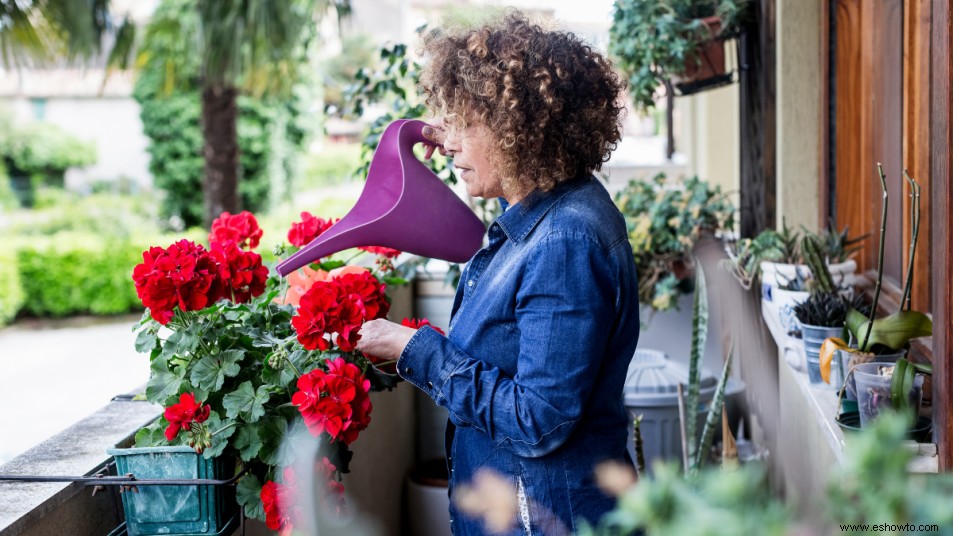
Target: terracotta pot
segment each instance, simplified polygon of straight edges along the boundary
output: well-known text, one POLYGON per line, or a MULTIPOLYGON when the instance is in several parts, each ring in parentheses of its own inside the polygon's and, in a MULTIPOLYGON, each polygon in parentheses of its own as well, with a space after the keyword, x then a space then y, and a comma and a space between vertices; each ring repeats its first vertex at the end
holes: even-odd
POLYGON ((708 29, 710 37, 705 41, 698 44, 695 57, 688 60, 684 72, 672 74, 672 82, 678 84, 685 84, 698 80, 702 80, 725 74, 726 70, 724 46, 724 42, 715 38, 722 29, 722 20, 716 16, 700 19, 708 29))

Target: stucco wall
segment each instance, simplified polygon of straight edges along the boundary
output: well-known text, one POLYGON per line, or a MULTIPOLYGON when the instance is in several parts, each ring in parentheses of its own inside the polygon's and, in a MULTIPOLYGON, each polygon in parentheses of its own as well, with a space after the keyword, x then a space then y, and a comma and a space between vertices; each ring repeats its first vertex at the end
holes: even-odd
POLYGON ((822 114, 821 17, 822 9, 826 9, 819 0, 777 1, 776 37, 777 41, 777 98, 776 102, 777 138, 778 225, 782 222, 782 216, 793 228, 802 225, 810 229, 816 229, 819 222, 820 207, 819 184, 819 165, 821 154, 819 139, 822 114))

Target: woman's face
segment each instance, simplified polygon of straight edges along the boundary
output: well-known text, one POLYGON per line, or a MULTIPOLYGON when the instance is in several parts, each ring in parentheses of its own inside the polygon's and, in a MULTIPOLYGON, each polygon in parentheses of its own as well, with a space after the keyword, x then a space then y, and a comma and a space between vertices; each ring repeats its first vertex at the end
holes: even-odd
POLYGON ((451 127, 447 129, 446 138, 444 148, 448 151, 453 153, 453 165, 459 171, 459 175, 466 185, 467 193, 473 197, 490 198, 503 196, 502 183, 500 176, 487 155, 496 147, 490 129, 481 124, 472 124, 463 129, 451 127))

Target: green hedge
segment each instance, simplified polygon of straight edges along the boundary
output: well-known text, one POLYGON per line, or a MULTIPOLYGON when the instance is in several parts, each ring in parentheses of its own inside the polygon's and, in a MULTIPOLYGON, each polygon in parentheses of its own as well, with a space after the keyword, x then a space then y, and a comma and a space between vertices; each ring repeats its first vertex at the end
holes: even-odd
POLYGON ((141 310, 142 306, 137 296, 131 276, 134 266, 142 261, 142 252, 154 245, 165 247, 181 237, 202 241, 202 232, 162 237, 158 236, 127 239, 106 238, 86 233, 64 233, 43 237, 32 237, 28 240, 20 240, 9 251, 15 252, 15 259, 3 263, 3 267, 11 265, 18 267, 12 280, 19 277, 19 285, 0 286, 0 321, 9 321, 18 310, 29 315, 47 317, 59 317, 82 314, 109 315, 141 310), (16 298, 19 294, 18 307, 6 307, 7 296, 16 298))
POLYGON ((24 303, 24 294, 21 285, 16 252, 9 243, 0 243, 0 326, 7 324, 13 319, 24 303))
POLYGON ((103 315, 124 313, 141 307, 131 277, 132 269, 141 259, 142 246, 122 241, 107 241, 91 235, 64 233, 22 244, 17 253, 21 283, 25 296, 24 311, 32 315, 57 317, 89 313, 103 315))

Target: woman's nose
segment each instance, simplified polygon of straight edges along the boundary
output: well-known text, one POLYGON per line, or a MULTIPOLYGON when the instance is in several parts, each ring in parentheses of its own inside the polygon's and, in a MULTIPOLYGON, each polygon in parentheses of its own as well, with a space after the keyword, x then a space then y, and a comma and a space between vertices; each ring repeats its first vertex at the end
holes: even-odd
POLYGON ((455 153, 461 151, 460 138, 454 130, 456 129, 450 129, 447 133, 443 145, 444 149, 449 153, 455 153))

